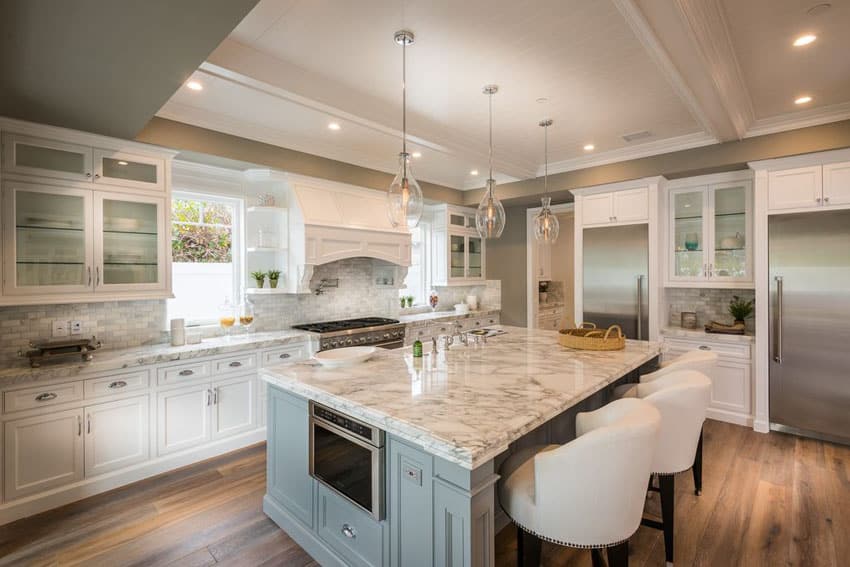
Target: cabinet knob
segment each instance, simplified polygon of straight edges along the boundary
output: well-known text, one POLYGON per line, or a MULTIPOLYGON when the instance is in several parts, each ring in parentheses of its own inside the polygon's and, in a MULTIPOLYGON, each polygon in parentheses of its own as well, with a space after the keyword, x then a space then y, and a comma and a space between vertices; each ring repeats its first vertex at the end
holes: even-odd
POLYGON ((824 196, 826 197, 823 197, 823 202, 825 203, 829 203, 830 198, 828 196, 824 196))
POLYGON ((101 177, 99 173, 98 175, 97 172, 94 176, 95 179, 99 179, 101 177))
POLYGON ((92 176, 91 172, 86 172, 85 175, 87 178, 91 178, 92 176))
POLYGON ((281 359, 285 359, 290 358, 291 355, 288 353, 282 353, 284 354, 280 354, 279 357, 281 359))
POLYGON ((341 533, 346 537, 350 539, 356 538, 356 530, 348 524, 344 524, 341 529, 341 533))
POLYGON ((821 199, 820 197, 816 197, 815 199, 816 203, 821 203, 821 199))
POLYGON ((699 350, 708 351, 712 350, 710 346, 705 345, 701 345, 700 347, 699 345, 699 350))

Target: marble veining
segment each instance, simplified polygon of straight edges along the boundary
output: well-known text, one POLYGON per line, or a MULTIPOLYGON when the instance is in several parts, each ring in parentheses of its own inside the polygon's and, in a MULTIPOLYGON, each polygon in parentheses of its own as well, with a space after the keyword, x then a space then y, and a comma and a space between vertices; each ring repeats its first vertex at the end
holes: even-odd
POLYGON ((255 333, 207 339, 198 344, 175 347, 168 344, 143 346, 121 349, 95 351, 93 361, 49 364, 39 368, 16 367, 0 370, 0 387, 52 379, 72 377, 112 371, 167 362, 186 360, 247 350, 274 347, 288 344, 308 342, 314 339, 310 333, 290 330, 284 331, 255 333))
POLYGON ((427 451, 469 469, 478 467, 506 449, 512 442, 658 355, 661 344, 629 341, 623 351, 598 352, 567 349, 557 344, 557 332, 502 326, 508 333, 490 339, 485 346, 459 347, 446 352, 414 359, 410 348, 380 351, 367 362, 347 368, 326 369, 311 361, 274 366, 260 371, 260 376, 272 385, 339 410, 421 446, 427 451))

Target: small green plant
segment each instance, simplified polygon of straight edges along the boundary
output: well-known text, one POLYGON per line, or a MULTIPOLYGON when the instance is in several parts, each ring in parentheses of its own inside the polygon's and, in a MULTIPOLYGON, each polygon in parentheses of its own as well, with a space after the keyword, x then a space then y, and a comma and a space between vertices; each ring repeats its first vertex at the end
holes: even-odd
POLYGON ((271 289, 272 288, 276 288, 278 283, 279 278, 281 274, 281 270, 270 270, 266 273, 269 279, 271 289))
POLYGON ((754 306, 755 300, 744 300, 735 294, 729 305, 729 312, 733 317, 735 321, 743 321, 748 318, 751 317, 754 311, 754 306))
POLYGON ((413 307, 414 297, 415 296, 409 295, 404 299, 406 299, 406 303, 408 308, 413 307))
POLYGON ((263 288, 266 276, 266 273, 262 271, 255 271, 251 273, 251 277, 255 280, 258 288, 263 288))
POLYGON ((405 307, 406 303, 406 296, 400 296, 399 301, 400 299, 400 307, 403 309, 405 307))

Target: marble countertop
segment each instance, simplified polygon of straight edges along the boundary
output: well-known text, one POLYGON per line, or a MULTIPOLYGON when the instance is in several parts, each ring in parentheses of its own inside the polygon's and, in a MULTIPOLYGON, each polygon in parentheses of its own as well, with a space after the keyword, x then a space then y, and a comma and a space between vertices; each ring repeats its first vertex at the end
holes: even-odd
POLYGON ((677 338, 717 342, 747 344, 753 343, 755 339, 754 335, 744 334, 746 335, 735 335, 715 333, 707 333, 701 329, 686 329, 679 327, 665 327, 660 330, 661 335, 677 338))
POLYGON ((454 311, 443 311, 429 312, 406 315, 400 315, 398 318, 400 322, 409 325, 425 324, 433 322, 463 318, 472 318, 488 316, 500 313, 500 309, 480 309, 462 314, 457 313, 454 311))
POLYGON ((54 363, 38 368, 31 368, 27 366, 7 368, 0 370, 0 387, 42 380, 73 377, 180 360, 185 360, 253 349, 258 349, 310 341, 312 334, 301 331, 288 330, 273 332, 265 332, 237 335, 227 338, 221 337, 206 339, 200 343, 175 347, 168 344, 147 345, 123 349, 94 351, 94 359, 89 362, 54 363))
POLYGON ((367 362, 347 368, 326 369, 311 361, 276 366, 261 370, 260 377, 282 389, 339 410, 420 446, 431 453, 472 470, 507 449, 508 445, 659 354, 661 343, 629 341, 623 351, 598 352, 567 349, 557 344, 557 332, 502 326, 508 333, 488 339, 488 344, 477 347, 462 347, 414 360, 410 348, 380 351, 367 362))

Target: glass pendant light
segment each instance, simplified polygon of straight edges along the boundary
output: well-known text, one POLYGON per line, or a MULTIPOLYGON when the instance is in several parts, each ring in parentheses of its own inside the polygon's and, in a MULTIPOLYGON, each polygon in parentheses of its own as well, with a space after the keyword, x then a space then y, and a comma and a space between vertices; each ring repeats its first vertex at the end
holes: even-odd
POLYGON ((418 227, 423 211, 423 197, 421 189, 414 177, 411 169, 410 156, 406 149, 406 47, 414 42, 414 34, 407 30, 400 30, 393 35, 396 43, 402 46, 403 70, 402 90, 403 94, 403 139, 402 151, 399 155, 399 169, 389 188, 387 196, 388 202, 388 214, 391 224, 395 227, 401 226, 409 230, 418 227))
POLYGON ((555 243, 559 234, 559 222, 556 215, 553 214, 550 208, 551 203, 551 199, 548 195, 548 127, 554 123, 551 119, 547 119, 540 122, 539 125, 544 128, 544 197, 541 198, 542 206, 542 210, 534 217, 534 230, 535 238, 539 241, 551 244, 555 243))
POLYGON ((504 207, 495 195, 495 181, 493 177, 493 125, 492 96, 498 92, 498 85, 488 85, 483 88, 483 93, 489 96, 489 174, 485 194, 480 203, 476 212, 476 226, 478 233, 482 238, 491 239, 499 238, 504 230, 505 222, 505 214, 504 207))

